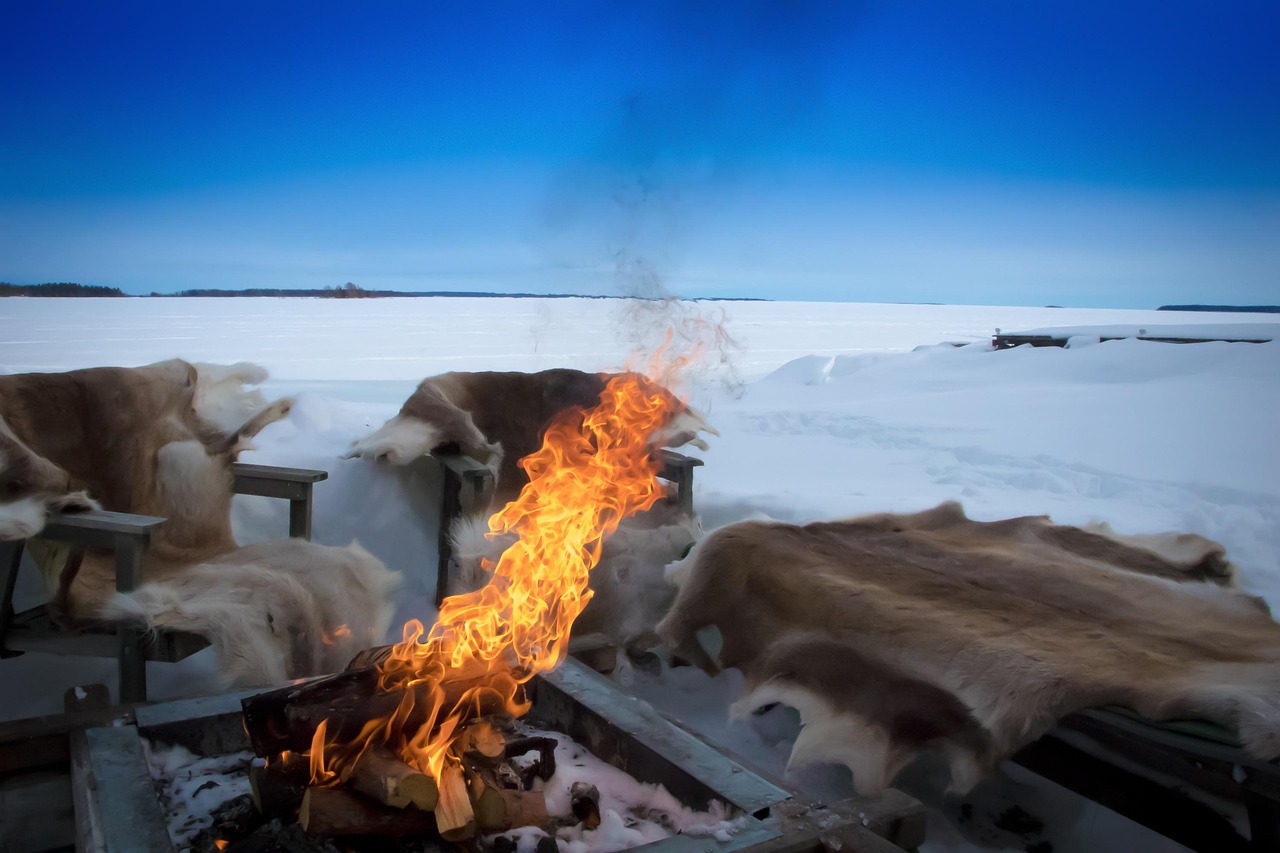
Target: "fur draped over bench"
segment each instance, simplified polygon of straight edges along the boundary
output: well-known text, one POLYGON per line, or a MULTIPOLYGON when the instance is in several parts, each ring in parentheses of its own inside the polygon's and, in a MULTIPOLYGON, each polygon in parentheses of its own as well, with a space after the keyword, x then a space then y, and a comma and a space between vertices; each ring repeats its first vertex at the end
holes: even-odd
POLYGON ((681 589, 657 631, 674 650, 713 672, 720 666, 740 668, 746 676, 746 694, 733 708, 739 715, 778 701, 799 709, 803 727, 791 754, 791 765, 827 760, 849 765, 860 793, 876 793, 922 752, 937 751, 949 761, 953 789, 968 790, 992 767, 1075 711, 1111 704, 1126 706, 1150 719, 1188 718, 1214 721, 1237 731, 1247 751, 1265 760, 1280 757, 1280 629, 1262 600, 1241 592, 1222 546, 1191 534, 1123 538, 1103 526, 1086 529, 1055 525, 1045 516, 989 522, 970 521, 956 502, 915 514, 882 514, 802 526, 751 521, 723 527, 705 538, 671 571, 681 589), (696 633, 714 625, 723 640, 717 663, 699 643, 696 633))
POLYGON ((133 619, 149 627, 202 633, 216 649, 221 676, 228 685, 257 685, 339 669, 359 650, 383 641, 392 613, 391 599, 400 578, 358 545, 328 548, 297 538, 239 547, 231 531, 232 464, 259 431, 290 413, 291 398, 269 402, 249 387, 265 380, 266 372, 252 364, 219 365, 193 364, 176 359, 137 368, 106 368, 0 376, 0 539, 25 539, 39 533, 49 512, 79 506, 167 518, 154 532, 143 565, 144 585, 129 594, 116 593, 112 556, 92 548, 70 560, 42 560, 54 612, 70 627, 107 620, 133 619))

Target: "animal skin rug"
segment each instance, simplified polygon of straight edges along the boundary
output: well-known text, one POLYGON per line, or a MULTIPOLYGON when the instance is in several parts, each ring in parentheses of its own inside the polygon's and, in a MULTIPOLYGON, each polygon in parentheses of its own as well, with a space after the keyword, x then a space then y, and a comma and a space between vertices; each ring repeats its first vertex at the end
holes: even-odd
POLYGON ((986 523, 969 520, 957 503, 916 514, 885 514, 801 526, 761 522, 733 524, 709 535, 671 572, 681 591, 658 630, 669 646, 713 672, 717 665, 698 644, 694 633, 713 625, 722 637, 719 666, 740 668, 747 677, 746 695, 732 709, 738 716, 777 701, 799 709, 803 727, 792 751, 790 766, 819 761, 846 763, 864 795, 880 790, 921 753, 937 750, 949 761, 953 790, 967 790, 998 763, 1078 709, 1121 704, 1150 719, 1207 719, 1237 730, 1248 752, 1265 760, 1280 757, 1280 629, 1261 600, 1240 592, 1222 546, 1193 535, 1121 537, 1102 525, 1086 529, 1055 525, 1046 517, 1026 517, 986 523))

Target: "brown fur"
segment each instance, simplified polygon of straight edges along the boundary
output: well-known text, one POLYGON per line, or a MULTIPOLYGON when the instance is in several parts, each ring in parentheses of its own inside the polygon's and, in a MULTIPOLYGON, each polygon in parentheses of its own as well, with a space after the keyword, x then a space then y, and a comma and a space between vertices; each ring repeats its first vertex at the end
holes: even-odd
MULTIPOLYGON (((494 489, 485 502, 494 509, 514 499, 528 480, 518 461, 539 449, 547 427, 557 415, 570 408, 591 408, 599 403, 601 391, 616 374, 595 374, 569 369, 553 369, 534 373, 508 372, 452 372, 424 379, 396 416, 373 434, 355 443, 349 456, 368 456, 403 465, 426 453, 442 449, 457 449, 490 466, 494 473, 494 489), (412 440, 402 438, 411 432, 412 440)), ((671 446, 698 441, 698 429, 710 430, 700 416, 673 400, 673 412, 689 413, 694 429, 683 429, 657 437, 658 443, 671 446)), ((668 390, 649 382, 654 392, 669 395, 668 390)))
POLYGON ((48 509, 60 506, 57 492, 83 488, 107 510, 165 517, 166 522, 154 530, 143 564, 144 586, 129 595, 115 595, 114 561, 111 554, 92 549, 59 576, 46 578, 61 597, 53 605, 72 620, 134 619, 150 627, 192 631, 209 636, 218 653, 221 673, 227 683, 256 684, 313 674, 336 665, 335 659, 383 639, 391 613, 390 599, 399 578, 357 545, 336 549, 299 540, 282 540, 239 548, 231 531, 232 462, 262 428, 288 415, 293 400, 267 401, 241 387, 265 379, 263 370, 247 363, 225 367, 172 360, 140 368, 96 368, 65 373, 0 376, 0 433, 12 442, 0 445, 0 482, 13 483, 27 517, 33 501, 48 496, 48 509), (46 472, 38 483, 28 472, 46 472))
POLYGON ((880 766, 853 768, 859 789, 876 789, 927 745, 948 752, 957 786, 968 787, 987 769, 1076 710, 1116 702, 1155 719, 1183 716, 1214 720, 1238 729, 1249 751, 1265 759, 1280 756, 1280 630, 1261 601, 1237 591, 1222 548, 1204 539, 1178 541, 1178 560, 1104 533, 1054 525, 1046 516, 985 523, 968 520, 957 503, 912 515, 885 514, 803 526, 748 521, 724 528, 704 539, 675 573, 682 589, 658 631, 668 643, 713 669, 717 666, 697 645, 695 631, 715 625, 723 640, 719 664, 745 671, 749 695, 743 705, 799 691, 824 726, 839 718, 852 740, 880 749, 880 766))

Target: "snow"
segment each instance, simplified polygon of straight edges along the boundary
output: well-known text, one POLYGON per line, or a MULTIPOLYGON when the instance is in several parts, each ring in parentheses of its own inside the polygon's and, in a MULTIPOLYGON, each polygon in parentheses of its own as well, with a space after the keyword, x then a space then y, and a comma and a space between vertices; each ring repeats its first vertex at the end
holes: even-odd
MULTIPOLYGON (((1280 459, 1273 432, 1280 419, 1280 343, 1173 345, 1127 340, 1064 349, 1023 347, 996 352, 988 345, 995 330, 1073 328, 1097 339, 1097 327, 1234 326, 1251 336, 1280 329, 1258 315, 1006 307, 732 302, 669 305, 588 299, 11 299, 0 300, 0 366, 12 372, 145 363, 171 357, 219 363, 256 362, 270 370, 266 395, 298 395, 290 419, 268 427, 242 461, 326 469, 331 477, 317 487, 314 526, 317 541, 343 545, 355 538, 407 578, 395 625, 410 617, 430 618, 435 576, 435 476, 429 464, 395 470, 360 459, 339 460, 350 444, 394 414, 422 377, 450 370, 616 369, 660 342, 668 320, 698 332, 717 331, 706 358, 688 372, 685 392, 720 431, 695 478, 695 503, 708 529, 753 515, 797 522, 874 511, 917 511, 954 498, 978 519, 1047 513, 1061 523, 1105 521, 1122 534, 1178 530, 1218 539, 1241 570, 1245 588, 1280 608, 1280 459)), ((1054 851, 1179 849, 1020 770, 1012 767, 976 791, 973 821, 959 828, 932 812, 927 850, 968 850, 974 842, 1021 849, 1027 841, 995 830, 988 818, 1017 803, 1044 820, 1054 851)), ((780 774, 796 725, 786 709, 730 725, 726 710, 742 689, 736 672, 712 679, 690 671, 671 671, 659 679, 625 669, 616 678, 642 698, 780 774)), ((67 685, 115 681, 114 662, 26 655, 0 662, 0 677, 23 688, 5 695, 0 716, 8 718, 54 712, 67 685)), ((153 698, 197 695, 214 691, 211 656, 204 652, 180 664, 148 667, 153 698)), ((281 501, 245 497, 236 499, 233 523, 242 542, 284 535, 288 511, 281 501)), ((847 771, 803 771, 793 781, 829 800, 849 794, 847 771)), ((28 596, 39 589, 28 574, 20 586, 28 596)))

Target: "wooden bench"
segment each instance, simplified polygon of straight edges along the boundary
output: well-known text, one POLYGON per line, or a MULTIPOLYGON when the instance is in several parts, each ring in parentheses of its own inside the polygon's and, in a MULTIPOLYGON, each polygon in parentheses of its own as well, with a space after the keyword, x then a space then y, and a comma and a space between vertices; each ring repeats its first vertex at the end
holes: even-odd
POLYGON ((1083 710, 1064 719, 1056 729, 1017 753, 1013 760, 1038 774, 1194 850, 1267 852, 1280 850, 1280 764, 1259 760, 1245 753, 1233 733, 1209 723, 1178 721, 1163 724, 1149 721, 1121 708, 1083 710), (1234 823, 1205 802, 1215 800, 1234 803, 1250 832, 1247 840, 1234 823))
MULTIPOLYGON (((453 559, 453 548, 449 533, 454 523, 460 516, 478 511, 476 503, 479 496, 484 493, 492 471, 470 457, 459 453, 439 453, 431 455, 442 470, 441 510, 438 537, 438 568, 435 604, 438 609, 446 596, 453 559)), ((673 499, 684 513, 693 515, 693 470, 704 464, 702 460, 664 449, 657 454, 662 466, 658 476, 675 486, 673 499)))
MULTIPOLYGON (((27 652, 118 658, 119 699, 123 703, 146 701, 146 661, 176 662, 209 645, 203 636, 181 632, 160 631, 150 634, 133 625, 106 626, 96 629, 72 630, 56 626, 46 603, 18 613, 14 610, 13 599, 24 550, 23 541, 0 542, 0 578, 3 582, 3 600, 0 604, 0 657, 11 657, 27 652)), ((142 566, 152 531, 164 523, 164 518, 103 511, 59 514, 51 519, 38 538, 84 547, 106 548, 114 553, 117 591, 129 592, 142 583, 142 566)), ((325 471, 235 463, 233 492, 290 500, 289 537, 311 539, 312 487, 329 476, 325 471)))

